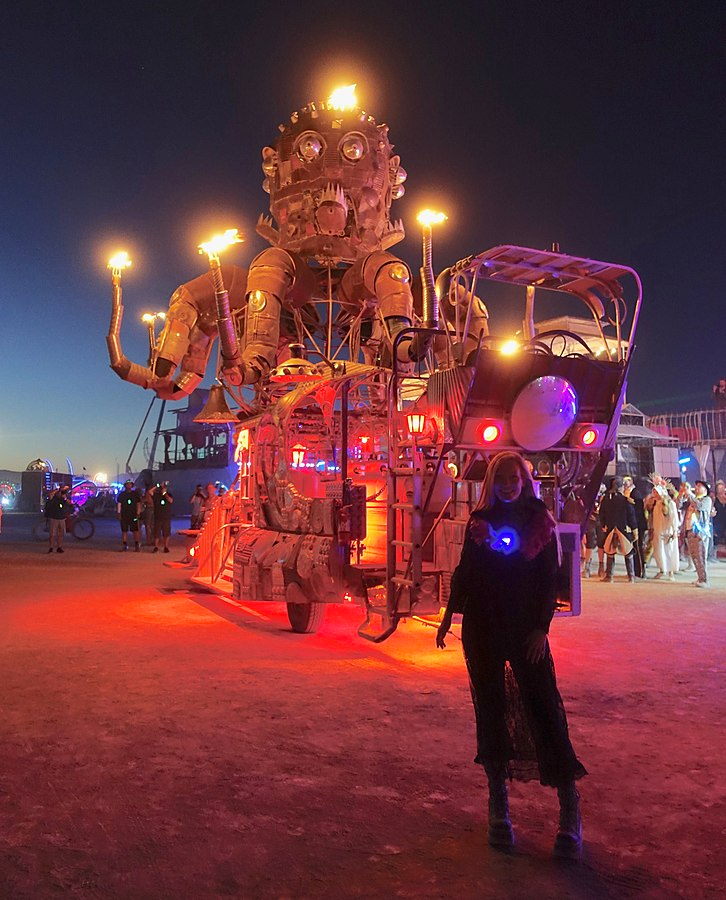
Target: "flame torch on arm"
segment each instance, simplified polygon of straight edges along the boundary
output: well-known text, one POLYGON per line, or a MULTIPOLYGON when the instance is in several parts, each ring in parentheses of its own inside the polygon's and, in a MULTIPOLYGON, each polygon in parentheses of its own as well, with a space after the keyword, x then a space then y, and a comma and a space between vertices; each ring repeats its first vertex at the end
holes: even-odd
POLYGON ((239 344, 231 316, 229 298, 222 276, 220 254, 223 250, 237 243, 241 243, 244 239, 237 229, 228 229, 222 234, 216 235, 210 240, 199 245, 199 252, 208 256, 210 271, 214 284, 218 331, 219 335, 223 371, 230 384, 237 385, 242 384, 242 374, 240 369, 241 359, 239 352, 239 344))

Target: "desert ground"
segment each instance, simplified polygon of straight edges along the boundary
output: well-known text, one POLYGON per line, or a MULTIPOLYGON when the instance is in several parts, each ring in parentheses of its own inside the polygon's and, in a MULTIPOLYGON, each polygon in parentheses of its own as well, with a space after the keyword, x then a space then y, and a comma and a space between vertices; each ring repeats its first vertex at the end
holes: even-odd
POLYGON ((710 590, 692 588, 692 573, 682 573, 675 584, 652 580, 629 586, 620 570, 613 584, 585 581, 582 616, 554 621, 551 641, 574 746, 591 774, 580 783, 585 829, 585 854, 579 864, 551 859, 557 815, 556 795, 535 783, 515 784, 510 792, 517 851, 508 856, 486 846, 485 777, 475 764, 473 718, 460 642, 451 635, 445 652, 435 650, 433 628, 407 621, 387 643, 375 647, 355 635, 362 616, 357 606, 332 607, 318 635, 293 635, 282 606, 233 603, 191 586, 186 569, 164 565, 183 556, 182 538, 173 538, 172 554, 120 553, 116 522, 105 521, 88 543, 69 541, 62 557, 29 539, 30 517, 6 514, 0 547, 0 897, 10 900, 66 897, 144 900, 238 898, 722 898, 726 879, 726 744, 726 563, 714 565, 710 590))

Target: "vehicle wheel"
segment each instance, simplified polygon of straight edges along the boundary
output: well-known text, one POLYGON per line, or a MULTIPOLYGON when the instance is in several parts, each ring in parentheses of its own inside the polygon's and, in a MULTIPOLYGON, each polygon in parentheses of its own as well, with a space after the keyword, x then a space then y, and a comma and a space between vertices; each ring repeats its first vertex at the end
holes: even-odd
POLYGON ((326 612, 326 604, 317 602, 312 602, 308 603, 287 603, 287 611, 289 621, 294 632, 304 634, 314 633, 318 631, 324 620, 326 612))
POLYGON ((35 540, 40 541, 47 541, 49 534, 49 528, 47 520, 45 518, 41 518, 32 526, 32 535, 35 540))
POLYGON ((78 518, 73 524, 72 532, 75 538, 79 540, 86 540, 92 537, 95 532, 95 525, 89 518, 78 518))

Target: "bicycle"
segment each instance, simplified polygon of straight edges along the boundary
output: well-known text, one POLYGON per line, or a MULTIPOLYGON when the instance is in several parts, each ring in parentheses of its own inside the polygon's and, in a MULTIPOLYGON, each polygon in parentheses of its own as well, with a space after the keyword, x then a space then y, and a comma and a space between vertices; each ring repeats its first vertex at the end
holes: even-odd
MULTIPOLYGON (((89 518, 76 513, 66 518, 66 533, 70 534, 76 539, 82 541, 90 539, 95 534, 95 523, 89 518)), ((36 521, 32 528, 32 534, 34 539, 38 541, 43 541, 48 539, 49 526, 47 518, 43 517, 36 521)))

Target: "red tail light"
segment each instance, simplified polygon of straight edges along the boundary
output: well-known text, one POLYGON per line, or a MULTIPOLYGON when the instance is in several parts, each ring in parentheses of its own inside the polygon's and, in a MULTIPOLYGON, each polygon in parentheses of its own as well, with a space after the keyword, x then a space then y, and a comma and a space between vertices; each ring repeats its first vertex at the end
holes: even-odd
POLYGON ((496 443, 500 438, 503 431, 503 427, 501 422, 489 419, 481 422, 477 430, 478 437, 482 443, 490 445, 496 443))
POLYGON ((593 449, 597 449, 603 446, 607 430, 605 425, 594 423, 583 423, 574 427, 571 434, 570 441, 570 446, 576 448, 589 450, 593 449))

